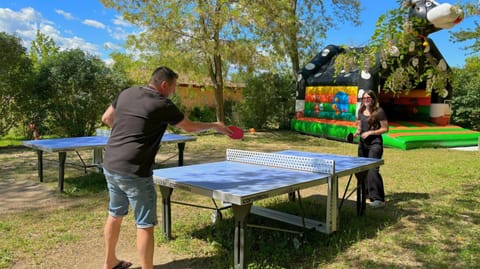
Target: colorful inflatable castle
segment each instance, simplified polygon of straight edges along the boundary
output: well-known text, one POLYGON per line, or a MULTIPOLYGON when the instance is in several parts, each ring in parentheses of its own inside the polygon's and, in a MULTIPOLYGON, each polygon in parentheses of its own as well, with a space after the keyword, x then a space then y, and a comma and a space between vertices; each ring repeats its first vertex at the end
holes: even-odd
MULTIPOLYGON (((480 133, 450 124, 450 100, 452 96, 452 92, 449 82, 443 91, 433 91, 429 93, 426 89, 426 82, 421 82, 413 89, 393 93, 383 90, 386 73, 379 56, 376 63, 367 70, 362 70, 357 66, 347 71, 343 70, 337 75, 335 71, 335 60, 341 53, 347 53, 347 49, 330 44, 311 60, 298 74, 296 94, 296 112, 295 117, 292 121, 292 129, 304 133, 343 141, 352 142, 356 127, 355 123, 357 111, 364 91, 371 89, 378 92, 380 105, 386 112, 389 120, 389 132, 383 135, 385 146, 398 148, 403 150, 426 147, 449 147, 474 146, 478 144, 480 133)), ((413 50, 410 57, 407 61, 419 63, 434 60, 441 68, 448 69, 448 65, 432 40, 425 37, 429 34, 438 30, 451 27, 463 19, 463 12, 459 11, 448 4, 439 4, 433 1, 425 0, 410 0, 412 15, 427 20, 430 24, 430 28, 423 29, 425 39, 419 43, 424 45, 427 53, 420 57, 413 50)), ((349 48, 360 54, 364 48, 349 48)))

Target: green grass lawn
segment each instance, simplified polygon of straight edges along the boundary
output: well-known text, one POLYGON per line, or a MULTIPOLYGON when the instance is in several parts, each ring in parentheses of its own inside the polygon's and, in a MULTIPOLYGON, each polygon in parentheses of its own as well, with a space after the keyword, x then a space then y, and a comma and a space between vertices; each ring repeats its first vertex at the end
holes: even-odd
MULTIPOLYGON (((347 201, 339 215, 340 230, 331 236, 306 230, 302 238, 296 234, 249 228, 247 235, 249 268, 480 268, 480 153, 442 149, 418 149, 405 151, 387 148, 384 153, 385 164, 381 169, 386 191, 387 206, 383 209, 367 210, 366 215, 361 217, 355 215, 354 200, 347 201)), ((108 202, 103 175, 93 172, 86 174, 71 168, 66 168, 65 194, 55 194, 66 206, 37 210, 21 210, 13 212, 0 212, 0 268, 15 268, 15 262, 21 259, 30 259, 42 269, 42 258, 60 248, 67 250, 90 240, 99 240, 97 235, 102 233, 105 210, 108 202)), ((210 218, 212 211, 176 205, 172 215, 175 240, 164 241, 160 225, 156 230, 156 245, 163 245, 172 253, 190 258, 190 268, 230 268, 233 260, 233 214, 228 210, 224 211, 222 220, 213 224, 210 218)), ((277 150, 290 149, 349 155, 356 155, 356 145, 338 142, 291 132, 266 132, 246 135, 242 141, 230 140, 220 135, 200 135, 196 142, 188 143, 185 152, 185 165, 220 160, 224 158, 226 148, 233 148, 272 152, 277 150)), ((36 182, 35 155, 30 151, 21 147, 0 147, 1 175, 0 180, 12 180, 36 182)), ((323 218, 325 185, 302 191, 302 200, 306 216, 313 218, 323 218)), ((290 212, 298 212, 298 204, 290 202, 285 194, 259 202, 263 206, 290 212)), ((211 200, 175 189, 173 199, 211 206, 211 200)), ((248 221, 253 224, 270 225, 289 229, 293 227, 251 215, 248 221)), ((45 178, 56 178, 55 163, 46 166, 45 178)), ((175 147, 161 147, 159 159, 176 152, 175 147)), ((56 180, 47 180, 43 185, 56 189, 56 180)), ((174 158, 160 166, 173 166, 177 162, 174 158)), ((341 195, 347 178, 341 178, 340 190, 341 195)))
POLYGON ((4 147, 15 146, 20 146, 23 139, 11 136, 5 136, 0 139, 0 148, 4 147))

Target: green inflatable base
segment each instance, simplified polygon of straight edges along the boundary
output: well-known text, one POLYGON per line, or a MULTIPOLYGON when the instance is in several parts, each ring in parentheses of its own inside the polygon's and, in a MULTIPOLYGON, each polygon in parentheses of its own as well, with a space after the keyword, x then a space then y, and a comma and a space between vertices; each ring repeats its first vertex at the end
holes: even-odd
MULTIPOLYGON (((454 125, 440 126, 427 122, 402 123, 396 122, 389 125, 389 132, 383 136, 385 146, 405 150, 420 148, 445 148, 454 147, 477 146, 479 142, 480 133, 454 125)), ((311 135, 342 141, 348 142, 348 136, 356 131, 355 127, 349 126, 326 123, 305 121, 293 119, 291 123, 292 130, 311 135)), ((358 137, 353 141, 358 143, 358 137)))
POLYGON ((305 121, 293 119, 291 123, 292 130, 311 135, 318 136, 341 141, 349 141, 348 137, 352 135, 356 131, 355 127, 345 125, 316 122, 305 121))

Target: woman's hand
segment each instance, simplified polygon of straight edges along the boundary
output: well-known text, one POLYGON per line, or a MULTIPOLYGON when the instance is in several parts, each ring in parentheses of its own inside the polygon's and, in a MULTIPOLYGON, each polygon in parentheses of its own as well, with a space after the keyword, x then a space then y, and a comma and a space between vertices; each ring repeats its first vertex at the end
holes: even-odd
POLYGON ((374 130, 370 130, 365 132, 364 131, 361 135, 361 138, 365 140, 367 138, 371 135, 374 135, 375 133, 375 131, 374 130))

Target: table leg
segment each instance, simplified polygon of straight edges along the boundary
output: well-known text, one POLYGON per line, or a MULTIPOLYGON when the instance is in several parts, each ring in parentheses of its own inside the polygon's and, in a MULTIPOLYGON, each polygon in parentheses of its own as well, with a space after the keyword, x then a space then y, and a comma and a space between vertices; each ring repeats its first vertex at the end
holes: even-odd
POLYGON ((103 171, 102 165, 103 163, 103 148, 97 148, 93 149, 93 157, 92 164, 96 166, 98 170, 99 173, 102 173, 103 171))
POLYGON ((59 152, 59 156, 58 179, 58 190, 61 192, 63 192, 64 186, 64 174, 65 170, 66 152, 59 152))
POLYGON ((177 144, 179 152, 178 162, 178 166, 183 166, 184 160, 184 155, 185 143, 179 143, 177 144))
POLYGON ((232 204, 233 211, 235 220, 234 249, 234 269, 247 269, 247 264, 245 260, 246 252, 246 226, 247 228, 246 218, 250 211, 252 204, 242 205, 238 205, 232 204))
POLYGON ((169 188, 164 186, 159 186, 162 197, 162 224, 164 236, 166 240, 170 240, 171 238, 171 195, 173 191, 173 188, 169 188))
POLYGON ((333 232, 337 231, 338 227, 338 177, 334 175, 328 178, 327 208, 326 209, 326 230, 327 234, 333 233, 333 232))
POLYGON ((39 181, 42 182, 43 182, 43 151, 39 150, 37 150, 37 165, 39 181))
POLYGON ((358 177, 357 180, 357 201, 356 199, 357 207, 357 214, 358 216, 362 216, 364 213, 366 209, 366 200, 367 192, 365 180, 364 178, 359 179, 358 177))

